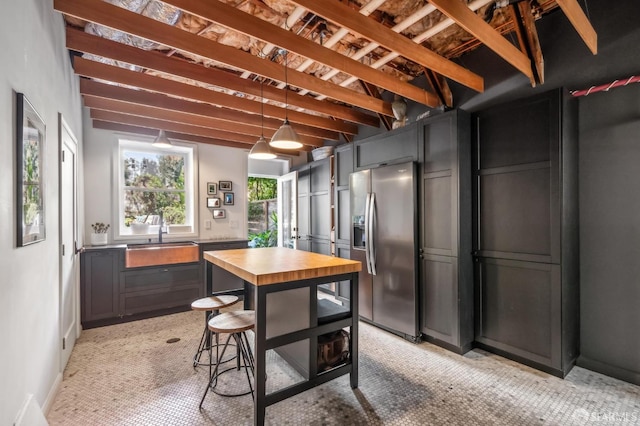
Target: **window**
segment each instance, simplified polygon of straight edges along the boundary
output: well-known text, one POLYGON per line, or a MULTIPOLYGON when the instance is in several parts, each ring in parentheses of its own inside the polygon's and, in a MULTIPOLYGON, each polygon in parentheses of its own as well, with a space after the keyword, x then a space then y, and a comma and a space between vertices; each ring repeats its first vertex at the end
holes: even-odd
POLYGON ((195 146, 174 144, 172 148, 156 148, 147 142, 143 142, 121 139, 119 143, 117 167, 118 179, 118 236, 141 235, 157 235, 161 225, 160 220, 162 216, 163 232, 187 234, 195 234, 195 175, 195 146))

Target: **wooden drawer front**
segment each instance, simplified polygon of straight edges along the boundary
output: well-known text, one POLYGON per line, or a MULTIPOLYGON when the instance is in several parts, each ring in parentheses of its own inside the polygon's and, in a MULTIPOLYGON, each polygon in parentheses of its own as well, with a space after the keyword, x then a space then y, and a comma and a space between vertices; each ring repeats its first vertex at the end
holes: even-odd
POLYGON ((126 271, 121 274, 121 292, 129 292, 163 288, 177 287, 194 284, 201 285, 201 269, 199 264, 184 266, 170 266, 154 268, 148 268, 131 271, 126 271))

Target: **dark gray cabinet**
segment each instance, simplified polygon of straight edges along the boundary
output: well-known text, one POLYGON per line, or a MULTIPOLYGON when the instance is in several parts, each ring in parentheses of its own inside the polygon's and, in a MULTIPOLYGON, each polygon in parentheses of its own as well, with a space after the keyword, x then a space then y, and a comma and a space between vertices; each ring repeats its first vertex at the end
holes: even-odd
POLYGON ((419 154, 418 153, 417 133, 418 129, 416 125, 412 124, 398 129, 358 141, 353 143, 354 170, 360 170, 372 168, 382 165, 410 161, 418 161, 419 154))
POLYGON ((116 317, 120 314, 119 295, 119 272, 123 265, 122 249, 101 249, 83 251, 80 257, 81 271, 81 321, 84 328, 88 328, 89 324, 116 317))
POLYGON ((332 211, 332 195, 331 191, 332 185, 332 156, 328 158, 309 163, 297 169, 298 173, 298 218, 298 249, 325 254, 331 254, 330 237, 333 224, 332 211))
POLYGON ((202 275, 201 264, 197 263, 126 269, 120 272, 120 303, 121 315, 125 316, 166 309, 189 306, 191 302, 203 296, 202 275))
MULTIPOLYGON (((349 176, 353 171, 353 144, 345 144, 335 149, 334 154, 334 222, 335 254, 338 257, 350 259, 350 232, 351 232, 349 184, 349 176)), ((336 288, 335 295, 338 300, 345 302, 349 300, 350 290, 349 280, 336 283, 336 288)))
POLYGON ((534 97, 490 108, 474 115, 474 239, 476 302, 475 340, 481 346, 556 375, 563 376, 571 369, 578 354, 579 316, 577 145, 577 104, 562 90, 555 90, 534 97))
POLYGON ((471 252, 471 180, 470 117, 465 111, 455 110, 419 122, 420 158, 421 173, 420 186, 420 261, 421 265, 420 288, 421 331, 426 339, 459 353, 464 353, 471 349, 473 340, 473 270, 471 252))
MULTIPOLYGON (((234 274, 214 265, 207 261, 203 260, 203 269, 205 285, 204 295, 209 295, 213 293, 222 293, 234 290, 243 289, 244 284, 243 280, 234 274)), ((199 244, 201 252, 201 259, 203 259, 202 253, 206 251, 219 250, 242 249, 248 247, 248 240, 213 242, 205 242, 199 244)))

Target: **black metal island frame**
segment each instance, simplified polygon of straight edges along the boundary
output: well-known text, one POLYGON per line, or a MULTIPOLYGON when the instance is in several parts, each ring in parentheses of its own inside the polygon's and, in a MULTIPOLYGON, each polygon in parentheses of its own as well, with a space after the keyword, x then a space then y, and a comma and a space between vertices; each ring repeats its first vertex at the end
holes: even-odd
POLYGON ((255 309, 255 378, 254 425, 264 425, 266 407, 343 375, 349 374, 351 388, 358 388, 358 274, 362 267, 360 262, 303 251, 284 248, 254 248, 203 252, 205 260, 236 275, 244 280, 244 299, 245 309, 255 309), (341 364, 324 371, 318 370, 318 338, 349 327, 349 357, 341 364), (303 376, 305 380, 271 393, 266 394, 266 351, 275 349, 294 368, 303 376), (350 305, 345 307, 318 298, 318 285, 338 281, 350 281, 350 305))

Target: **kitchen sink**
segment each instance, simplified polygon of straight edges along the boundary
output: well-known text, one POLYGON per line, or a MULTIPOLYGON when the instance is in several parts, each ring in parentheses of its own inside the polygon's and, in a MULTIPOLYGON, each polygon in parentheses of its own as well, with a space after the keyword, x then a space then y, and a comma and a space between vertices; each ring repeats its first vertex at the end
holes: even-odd
POLYGON ((127 268, 174 264, 198 262, 200 259, 200 252, 198 244, 191 242, 167 242, 169 243, 141 244, 128 244, 125 254, 125 267, 127 268))

